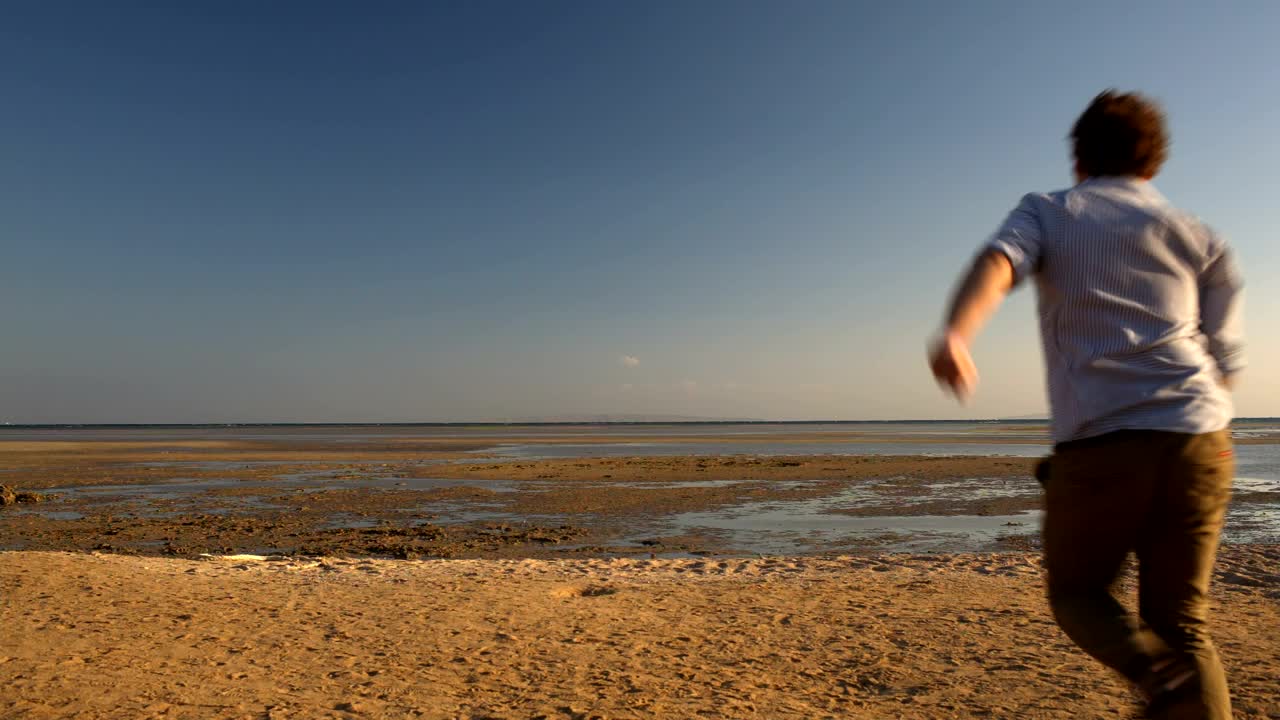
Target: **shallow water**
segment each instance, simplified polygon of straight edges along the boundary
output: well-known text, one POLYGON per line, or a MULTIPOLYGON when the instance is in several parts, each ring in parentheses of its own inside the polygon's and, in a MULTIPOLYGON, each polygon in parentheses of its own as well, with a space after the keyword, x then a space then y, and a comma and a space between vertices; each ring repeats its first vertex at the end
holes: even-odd
POLYGON ((992 456, 1037 457, 1048 453, 1048 445, 977 442, 970 443, 856 442, 799 442, 775 443, 716 441, 712 442, 650 443, 631 442, 586 444, 505 444, 475 453, 520 460, 673 456, 713 456, 749 455, 766 456, 791 455, 850 455, 992 456))
MULTIPOLYGON (((1038 510, 1006 515, 903 515, 859 516, 837 512, 879 497, 860 488, 828 497, 795 501, 760 501, 712 511, 681 513, 665 518, 672 532, 720 532, 734 549, 753 554, 781 554, 811 551, 825 547, 862 546, 871 541, 886 551, 980 552, 1009 548, 999 542, 1002 537, 1038 533, 1042 513, 1038 510)), ((1280 542, 1280 508, 1236 504, 1229 510, 1222 541, 1229 543, 1280 542)), ((925 495, 905 499, 907 504, 936 500, 937 496, 925 495)))
MULTIPOLYGON (((526 442, 505 444, 478 453, 509 460, 690 455, 945 455, 1037 457, 1049 451, 1043 427, 1036 424, 940 423, 885 423, 875 424, 591 426, 487 427, 364 428, 82 429, 0 430, 0 439, 88 440, 207 439, 298 439, 357 443, 393 437, 463 439, 538 435, 552 441, 582 436, 597 443, 526 442), (815 433, 848 433, 850 441, 806 440, 815 433), (664 442, 675 436, 689 436, 690 442, 664 442), (620 439, 653 436, 653 443, 620 439)), ((1037 532, 1038 511, 1009 515, 900 515, 856 516, 839 512, 870 504, 902 506, 903 512, 920 503, 1035 496, 1041 491, 1033 482, 983 478, 961 478, 924 484, 910 494, 885 492, 876 481, 865 481, 825 497, 791 501, 761 500, 709 511, 659 514, 644 518, 638 534, 618 540, 623 546, 657 534, 704 534, 718 536, 739 552, 773 554, 871 544, 886 551, 987 550, 1000 548, 1000 537, 1037 532)), ((400 476, 356 463, 342 469, 284 474, 272 479, 241 480, 234 477, 182 480, 181 473, 198 468, 228 473, 270 465, 306 464, 304 449, 298 461, 152 462, 151 467, 173 467, 175 478, 158 484, 49 488, 66 499, 88 501, 95 510, 122 515, 173 515, 176 511, 226 513, 282 509, 267 500, 281 490, 308 493, 337 489, 428 490, 467 486, 504 494, 545 490, 546 483, 400 476)), ((396 510, 433 516, 409 522, 456 523, 485 522, 564 522, 567 517, 519 515, 503 511, 503 504, 448 501, 396 510)), ((1237 445, 1236 494, 1280 493, 1280 444, 1237 445)), ((1233 502, 1224 533, 1226 542, 1280 542, 1280 502, 1233 502)), ((54 502, 11 511, 73 522, 81 515, 54 502)), ((731 486, 738 480, 651 482, 640 480, 616 485, 637 488, 731 486)), ((1280 435, 1276 422, 1239 423, 1234 432, 1242 438, 1280 435)), ((373 522, 352 513, 334 513, 333 527, 361 527, 373 522)))
POLYGON ((754 554, 783 554, 810 551, 816 547, 838 547, 843 544, 861 546, 870 541, 887 551, 978 551, 998 549, 997 541, 1000 536, 1028 533, 1038 527, 1039 511, 1007 515, 977 516, 853 516, 827 513, 820 502, 802 502, 787 504, 770 503, 754 507, 743 506, 735 510, 679 514, 668 519, 673 528, 680 532, 725 531, 732 548, 754 554))
MULTIPOLYGON (((971 436, 977 439, 1047 439, 1046 420, 997 420, 993 421, 861 421, 839 422, 737 422, 546 424, 404 424, 322 425, 42 426, 0 425, 0 441, 51 441, 74 442, 107 441, 153 442, 202 440, 290 442, 294 441, 357 444, 388 439, 452 440, 480 440, 518 436, 538 436, 550 438, 588 437, 595 438, 651 436, 707 436, 725 438, 765 435, 804 435, 818 433, 846 434, 863 438, 890 437, 940 437, 971 436)), ((1232 428, 1237 437, 1280 437, 1280 419, 1237 419, 1232 428)))
MULTIPOLYGON (((511 493, 519 490, 515 482, 499 480, 410 477, 353 471, 348 469, 280 474, 273 479, 242 480, 234 478, 175 479, 162 483, 63 487, 44 490, 57 497, 50 503, 27 506, 16 512, 61 520, 75 520, 84 518, 84 512, 58 510, 57 501, 83 501, 100 513, 136 517, 164 518, 189 513, 216 515, 242 514, 246 512, 284 510, 288 507, 269 501, 283 492, 310 494, 343 489, 426 490, 456 487, 473 487, 500 493, 511 493), (207 493, 235 489, 235 494, 207 493)), ((352 527, 339 521, 334 527, 352 527)))

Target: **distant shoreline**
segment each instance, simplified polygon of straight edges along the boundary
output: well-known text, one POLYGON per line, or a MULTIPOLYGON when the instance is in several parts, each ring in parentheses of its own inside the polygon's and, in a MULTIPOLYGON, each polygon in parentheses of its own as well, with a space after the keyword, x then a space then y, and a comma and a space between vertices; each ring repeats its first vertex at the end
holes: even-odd
MULTIPOLYGON (((0 424, 0 430, 17 429, 178 428, 311 427, 534 427, 561 426, 715 426, 738 425, 872 425, 895 424, 991 424, 995 423, 1029 425, 1048 423, 1048 419, 980 419, 958 420, 913 420, 695 420, 679 421, 635 420, 587 421, 583 420, 502 422, 498 421, 452 422, 281 422, 171 423, 64 423, 0 424)), ((1255 420, 1252 418, 1241 418, 1238 420, 1255 420)))
MULTIPOLYGON (((0 433, 7 429, 16 430, 45 429, 112 429, 179 428, 203 429, 216 428, 320 428, 405 427, 559 427, 644 426, 700 426, 769 425, 792 426, 821 425, 966 425, 978 424, 1041 425, 1049 422, 1049 418, 1019 418, 1015 419, 995 418, 995 419, 909 420, 698 420, 676 421, 639 420, 583 421, 533 421, 511 422, 488 421, 462 422, 226 422, 182 423, 62 423, 0 424, 0 433)), ((1280 422, 1278 417, 1241 417, 1235 419, 1235 423, 1264 422, 1280 422)))

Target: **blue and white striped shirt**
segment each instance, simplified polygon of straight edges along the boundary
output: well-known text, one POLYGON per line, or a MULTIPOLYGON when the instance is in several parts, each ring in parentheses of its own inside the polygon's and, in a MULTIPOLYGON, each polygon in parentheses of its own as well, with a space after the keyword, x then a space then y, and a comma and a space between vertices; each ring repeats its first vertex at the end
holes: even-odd
POLYGON ((1026 195, 986 246, 1009 257, 1017 284, 1031 275, 1037 281, 1039 314, 1055 442, 1082 439, 1125 428, 1195 433, 1218 431, 1229 425, 1233 412, 1230 395, 1219 380, 1244 368, 1241 278, 1227 243, 1197 219, 1173 207, 1150 183, 1134 178, 1091 178, 1066 191, 1026 195))

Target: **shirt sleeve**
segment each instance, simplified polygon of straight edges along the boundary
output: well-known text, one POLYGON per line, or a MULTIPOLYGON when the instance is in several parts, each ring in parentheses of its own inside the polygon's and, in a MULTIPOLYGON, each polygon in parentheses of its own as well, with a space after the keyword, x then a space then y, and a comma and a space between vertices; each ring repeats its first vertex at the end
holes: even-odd
POLYGON ((1209 260, 1199 278, 1199 289, 1202 332, 1208 340, 1209 350, 1223 375, 1230 376, 1244 369, 1245 364, 1243 321, 1243 281, 1233 251, 1226 243, 1220 240, 1213 244, 1209 260))
POLYGON ((1014 276, 1013 285, 1018 285, 1028 276, 1038 270, 1042 256, 1042 230, 1034 194, 1025 195, 1019 204, 1008 216, 983 250, 999 252, 1007 257, 1012 267, 1014 276))

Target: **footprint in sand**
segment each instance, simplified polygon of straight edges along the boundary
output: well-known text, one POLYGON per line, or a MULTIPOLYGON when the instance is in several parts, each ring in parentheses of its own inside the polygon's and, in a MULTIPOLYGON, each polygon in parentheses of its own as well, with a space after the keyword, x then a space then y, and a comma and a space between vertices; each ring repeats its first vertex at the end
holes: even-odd
POLYGON ((593 584, 577 584, 560 587, 555 589, 551 592, 551 597, 563 599, 579 597, 595 597, 615 594, 619 591, 616 588, 605 585, 593 584))

